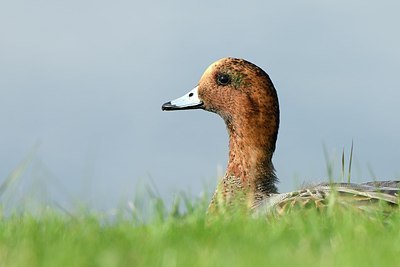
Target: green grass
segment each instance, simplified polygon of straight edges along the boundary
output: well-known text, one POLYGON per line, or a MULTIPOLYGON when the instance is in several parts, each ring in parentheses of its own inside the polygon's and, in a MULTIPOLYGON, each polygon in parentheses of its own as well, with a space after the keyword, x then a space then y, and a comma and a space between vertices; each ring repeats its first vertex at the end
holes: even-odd
MULTIPOLYGON (((148 197, 138 198, 135 203, 119 209, 115 216, 104 213, 93 213, 83 210, 79 212, 69 213, 57 207, 43 208, 32 203, 31 198, 25 198, 15 210, 13 215, 5 199, 12 199, 16 191, 12 190, 29 164, 30 156, 0 184, 0 196, 3 207, 3 214, 0 210, 0 267, 27 266, 211 266, 309 266, 400 266, 400 213, 398 209, 386 218, 380 213, 362 213, 332 205, 324 212, 313 210, 295 210, 284 216, 276 218, 253 218, 239 214, 226 215, 210 220, 205 214, 208 201, 207 197, 193 201, 183 195, 167 210, 165 204, 151 187, 147 189, 148 197)), ((344 178, 344 152, 342 158, 342 178, 344 178)), ((328 174, 332 174, 333 167, 327 163, 328 174)))
POLYGON ((153 218, 144 223, 139 220, 136 213, 123 213, 110 221, 101 215, 90 215, 84 212, 73 217, 51 210, 46 210, 37 215, 21 214, 8 216, 0 219, 0 266, 183 266, 400 266, 400 217, 397 211, 387 218, 380 215, 368 215, 338 208, 323 213, 311 210, 294 211, 284 217, 252 219, 246 216, 235 215, 218 218, 210 222, 204 214, 205 209, 204 200, 197 203, 187 203, 186 212, 182 215, 176 207, 168 214, 159 202, 156 206, 153 218), (126 215, 133 215, 130 220, 126 215))

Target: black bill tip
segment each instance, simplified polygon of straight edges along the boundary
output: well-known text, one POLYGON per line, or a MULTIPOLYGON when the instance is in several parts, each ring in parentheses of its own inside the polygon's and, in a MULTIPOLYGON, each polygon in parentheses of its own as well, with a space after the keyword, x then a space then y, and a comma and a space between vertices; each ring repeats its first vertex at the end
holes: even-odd
POLYGON ((163 112, 164 111, 182 110, 195 109, 202 109, 203 107, 203 102, 199 103, 200 104, 193 105, 179 106, 171 103, 171 101, 164 103, 161 108, 163 112))
POLYGON ((164 103, 161 108, 163 112, 164 111, 173 110, 177 109, 177 106, 172 104, 171 105, 171 101, 164 103))

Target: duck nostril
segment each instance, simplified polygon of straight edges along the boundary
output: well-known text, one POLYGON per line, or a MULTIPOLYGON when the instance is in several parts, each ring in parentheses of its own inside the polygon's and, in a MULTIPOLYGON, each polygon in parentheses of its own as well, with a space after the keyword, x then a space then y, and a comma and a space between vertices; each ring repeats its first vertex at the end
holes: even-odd
POLYGON ((193 95, 193 93, 191 93, 190 92, 189 97, 192 97, 193 95))

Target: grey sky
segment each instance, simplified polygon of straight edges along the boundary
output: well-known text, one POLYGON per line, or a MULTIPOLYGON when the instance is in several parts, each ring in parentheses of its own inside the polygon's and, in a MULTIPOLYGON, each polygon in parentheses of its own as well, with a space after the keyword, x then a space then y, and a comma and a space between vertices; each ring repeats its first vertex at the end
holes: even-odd
POLYGON ((400 3, 396 1, 253 1, 76 1, 28 1, 0 1, 0 180, 5 178, 29 152, 37 141, 41 142, 33 164, 39 164, 58 179, 74 196, 99 205, 113 206, 122 198, 133 194, 137 182, 151 177, 164 197, 182 189, 198 195, 207 184, 211 190, 215 184, 218 165, 224 170, 227 158, 227 137, 223 121, 214 114, 201 111, 161 112, 161 104, 182 95, 194 87, 206 67, 215 60, 227 56, 244 58, 258 65, 270 74, 280 98, 281 124, 274 161, 280 181, 280 191, 292 190, 303 181, 315 181, 327 178, 322 144, 336 161, 335 171, 340 171, 340 152, 345 146, 347 155, 353 138, 355 146, 353 180, 358 182, 372 178, 366 166, 371 165, 377 177, 384 179, 399 178, 400 142, 400 49, 399 18, 400 3))

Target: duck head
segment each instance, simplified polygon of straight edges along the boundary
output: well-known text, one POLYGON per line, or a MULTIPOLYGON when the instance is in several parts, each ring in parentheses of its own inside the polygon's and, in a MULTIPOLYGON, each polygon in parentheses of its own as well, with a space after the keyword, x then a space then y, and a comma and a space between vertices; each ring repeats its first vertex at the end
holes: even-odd
MULTIPOLYGON (((233 177, 238 188, 247 188, 256 195, 273 193, 277 191, 275 184, 277 180, 271 160, 275 147, 279 124, 279 106, 277 94, 272 82, 267 74, 260 68, 246 60, 233 58, 223 58, 211 64, 205 71, 195 88, 183 96, 162 105, 162 110, 203 109, 217 114, 222 117, 225 122, 229 135, 229 161, 224 179, 226 185, 228 177, 233 177)), ((229 194, 229 186, 225 186, 224 190, 229 194)))

